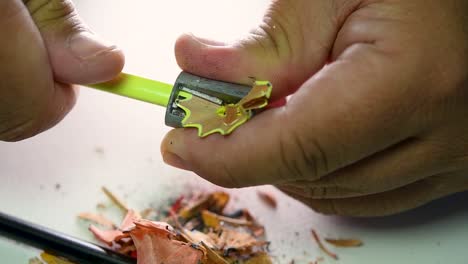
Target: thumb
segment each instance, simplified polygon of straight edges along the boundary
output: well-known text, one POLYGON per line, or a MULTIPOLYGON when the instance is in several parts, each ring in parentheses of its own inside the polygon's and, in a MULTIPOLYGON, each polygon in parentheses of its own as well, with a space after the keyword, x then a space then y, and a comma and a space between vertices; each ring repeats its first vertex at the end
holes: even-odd
POLYGON ((315 14, 316 10, 331 10, 327 6, 331 5, 330 1, 313 1, 307 0, 289 1, 279 0, 273 2, 264 17, 262 23, 245 37, 233 43, 228 44, 196 37, 190 34, 183 35, 177 41, 175 47, 176 58, 179 65, 183 70, 198 75, 209 78, 238 83, 251 83, 251 78, 270 81, 273 85, 272 101, 276 101, 292 93, 310 76, 316 72, 323 66, 327 59, 331 49, 337 27, 330 18, 335 15, 327 11, 323 11, 319 14, 315 14), (304 24, 303 18, 310 16, 320 19, 324 16, 324 23, 304 24), (299 10, 308 10, 303 14, 298 14, 299 10), (303 34, 309 34, 314 37, 305 38, 303 34))
POLYGON ((83 24, 70 0, 28 0, 26 5, 34 21, 42 36, 48 51, 50 63, 51 63, 55 80, 63 83, 84 84, 101 82, 110 80, 122 70, 124 63, 124 56, 121 50, 114 45, 104 42, 95 35, 83 24))
MULTIPOLYGON (((177 61, 183 70, 205 77, 238 83, 251 83, 250 77, 267 80, 273 84, 272 100, 277 101, 294 92, 307 79, 324 65, 332 48, 338 26, 336 8, 333 8, 334 1, 322 0, 313 1, 307 0, 290 1, 286 0, 273 1, 260 26, 246 37, 232 44, 225 44, 188 35, 181 36, 176 43, 175 50, 177 61)), ((214 183, 227 187, 235 187, 284 182, 286 174, 289 180, 300 179, 300 171, 294 168, 294 162, 290 162, 297 154, 298 144, 291 119, 291 111, 286 111, 288 107, 278 107, 263 112, 228 137, 214 135, 201 139, 193 129, 177 129, 170 131, 162 143, 161 150, 165 162, 174 166, 192 171, 214 183)))
POLYGON ((161 150, 164 161, 172 166, 192 171, 213 183, 226 187, 241 187, 277 183, 285 183, 285 175, 289 175, 287 181, 294 180, 300 180, 301 176, 297 170, 294 176, 290 169, 289 160, 285 160, 285 156, 293 157, 297 148, 296 141, 288 139, 292 136, 290 119, 283 107, 269 109, 255 117, 253 121, 245 124, 234 133, 226 137, 216 134, 203 138, 198 137, 195 129, 175 129, 169 132, 163 141, 161 150))
MULTIPOLYGON (((250 42, 245 46, 238 44, 226 44, 202 38, 189 34, 185 34, 178 38, 175 47, 175 52, 177 61, 180 67, 185 71, 201 76, 209 78, 238 83, 250 83, 252 78, 264 80, 268 80, 276 86, 282 89, 275 89, 272 96, 274 100, 287 96, 292 91, 295 84, 289 82, 290 78, 281 75, 283 66, 288 58, 279 55, 276 49, 278 48, 273 46, 266 48, 257 43, 250 42)), ((269 41, 266 37, 261 41, 269 41)))

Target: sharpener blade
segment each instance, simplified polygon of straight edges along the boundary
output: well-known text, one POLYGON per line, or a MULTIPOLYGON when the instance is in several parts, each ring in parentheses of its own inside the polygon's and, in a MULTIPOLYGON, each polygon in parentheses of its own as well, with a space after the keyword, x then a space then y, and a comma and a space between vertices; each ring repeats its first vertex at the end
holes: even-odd
POLYGON ((235 104, 247 95, 252 88, 252 87, 243 85, 219 81, 200 77, 183 71, 177 78, 171 94, 169 100, 166 110, 165 123, 169 126, 177 128, 183 127, 182 122, 185 116, 185 111, 177 106, 177 101, 185 99, 184 94, 188 93, 219 105, 230 104, 235 104))

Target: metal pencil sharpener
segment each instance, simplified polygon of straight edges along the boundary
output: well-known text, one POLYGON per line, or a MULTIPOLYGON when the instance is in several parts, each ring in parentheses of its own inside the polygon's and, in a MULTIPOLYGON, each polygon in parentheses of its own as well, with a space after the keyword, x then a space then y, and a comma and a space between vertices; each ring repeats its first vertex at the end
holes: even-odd
POLYGON ((178 102, 186 99, 187 94, 198 97, 220 107, 224 105, 235 104, 237 103, 249 93, 252 87, 243 85, 219 81, 200 77, 183 71, 177 78, 170 96, 166 110, 165 121, 166 125, 177 128, 184 127, 182 122, 186 115, 186 111, 178 106, 178 102))

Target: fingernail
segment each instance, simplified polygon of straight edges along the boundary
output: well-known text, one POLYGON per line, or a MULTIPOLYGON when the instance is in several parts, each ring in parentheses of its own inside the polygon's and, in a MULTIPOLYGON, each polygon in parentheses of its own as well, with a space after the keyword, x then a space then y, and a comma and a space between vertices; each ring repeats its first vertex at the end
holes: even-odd
POLYGON ((192 39, 190 40, 192 40, 198 43, 199 43, 203 44, 198 37, 193 34, 193 33, 190 32, 186 34, 192 39))
POLYGON ((219 41, 217 41, 200 37, 197 36, 192 33, 188 33, 185 35, 187 35, 191 38, 192 42, 192 43, 197 44, 203 46, 225 46, 226 44, 226 43, 219 41))
POLYGON ((162 154, 164 162, 174 167, 185 170, 190 170, 188 164, 179 156, 171 152, 165 152, 162 154))
POLYGON ((80 32, 82 33, 74 34, 69 40, 69 46, 70 50, 74 53, 74 55, 82 59, 89 59, 111 51, 118 48, 114 45, 110 44, 100 39, 95 35, 91 33, 87 32, 80 32))

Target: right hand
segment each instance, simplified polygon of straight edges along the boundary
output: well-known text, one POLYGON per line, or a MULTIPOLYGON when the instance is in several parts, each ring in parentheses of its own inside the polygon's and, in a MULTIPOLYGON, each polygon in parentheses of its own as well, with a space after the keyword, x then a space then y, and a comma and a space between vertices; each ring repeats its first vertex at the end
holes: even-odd
POLYGON ((291 95, 286 105, 264 111, 227 137, 214 135, 201 139, 193 129, 178 129, 170 131, 162 145, 163 160, 172 165, 193 171, 211 182, 228 187, 241 187, 265 184, 272 184, 318 211, 326 213, 359 216, 387 215, 414 208, 434 199, 468 189, 468 0, 275 0, 260 27, 247 38, 233 44, 225 44, 188 35, 181 37, 176 44, 176 55, 181 69, 201 76, 228 81, 249 83, 248 75, 273 83, 272 98, 278 100, 291 95))
POLYGON ((82 22, 78 16, 70 0, 0 0, 0 141, 18 141, 35 135, 51 127, 61 120, 73 106, 77 95, 76 87, 70 84, 88 84, 110 80, 122 70, 124 62, 123 52, 115 46, 99 40, 82 22))

